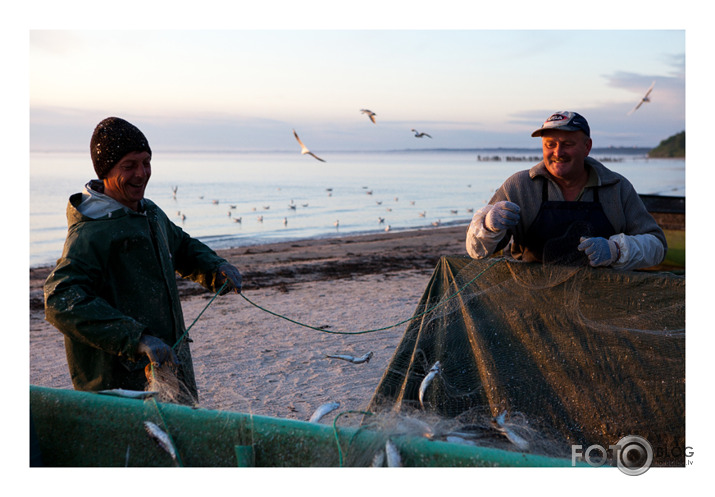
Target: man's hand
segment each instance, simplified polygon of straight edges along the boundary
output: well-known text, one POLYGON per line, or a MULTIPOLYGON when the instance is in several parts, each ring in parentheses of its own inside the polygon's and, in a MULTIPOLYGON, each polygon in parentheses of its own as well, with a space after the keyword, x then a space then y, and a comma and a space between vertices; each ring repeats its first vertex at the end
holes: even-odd
POLYGON ((164 362, 168 362, 178 366, 179 362, 172 348, 160 339, 151 335, 142 335, 139 341, 139 344, 137 350, 140 354, 146 354, 153 365, 160 367, 164 362))
POLYGON ((218 268, 217 281, 217 286, 220 287, 227 283, 227 285, 221 293, 221 295, 224 295, 232 290, 237 293, 241 293, 242 277, 237 268, 230 264, 223 264, 218 268))
POLYGON ((502 231, 516 225, 519 221, 520 217, 520 207, 515 203, 507 201, 498 201, 487 214, 484 220, 484 224, 487 230, 494 232, 502 231))
POLYGON ((579 251, 583 251, 588 256, 590 265, 594 267, 601 266, 608 266, 615 262, 619 256, 619 250, 618 245, 614 242, 601 237, 595 237, 589 238, 581 237, 580 243, 577 247, 579 251))

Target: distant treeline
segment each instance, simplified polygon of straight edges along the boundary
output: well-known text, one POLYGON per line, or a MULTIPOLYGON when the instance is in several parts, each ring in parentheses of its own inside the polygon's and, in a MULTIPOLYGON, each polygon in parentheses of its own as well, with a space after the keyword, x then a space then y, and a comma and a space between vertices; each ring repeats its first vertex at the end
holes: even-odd
POLYGON ((660 144, 655 148, 648 152, 648 156, 652 158, 685 158, 685 131, 682 131, 660 142, 660 144))

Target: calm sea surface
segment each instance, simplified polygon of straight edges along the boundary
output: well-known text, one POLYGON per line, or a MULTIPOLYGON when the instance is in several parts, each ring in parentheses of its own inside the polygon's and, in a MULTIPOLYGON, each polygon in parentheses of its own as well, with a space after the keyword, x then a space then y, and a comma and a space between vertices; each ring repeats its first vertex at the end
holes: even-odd
MULTIPOLYGON (((466 151, 335 152, 324 155, 325 164, 293 152, 249 153, 154 153, 151 179, 145 195, 161 207, 177 225, 215 249, 290 240, 405 229, 431 228, 433 224, 468 223, 473 211, 483 206, 508 175, 537 163, 540 150, 500 150, 466 151)), ((54 264, 61 253, 67 229, 65 213, 68 197, 81 189, 94 174, 88 153, 37 153, 30 155, 30 267, 54 264)), ((685 196, 685 161, 674 159, 647 159, 643 152, 626 153, 620 150, 616 152, 592 153, 595 158, 604 160, 605 165, 629 178, 639 193, 685 196)))

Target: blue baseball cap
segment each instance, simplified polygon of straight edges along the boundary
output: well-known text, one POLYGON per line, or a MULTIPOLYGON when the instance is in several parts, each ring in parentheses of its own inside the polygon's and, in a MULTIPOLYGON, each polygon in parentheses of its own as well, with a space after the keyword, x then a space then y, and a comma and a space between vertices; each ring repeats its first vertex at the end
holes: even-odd
POLYGON ((553 114, 544 122, 542 126, 531 134, 532 137, 542 136, 544 131, 552 129, 564 131, 582 131, 590 138, 590 128, 585 118, 576 112, 565 111, 561 111, 553 114))

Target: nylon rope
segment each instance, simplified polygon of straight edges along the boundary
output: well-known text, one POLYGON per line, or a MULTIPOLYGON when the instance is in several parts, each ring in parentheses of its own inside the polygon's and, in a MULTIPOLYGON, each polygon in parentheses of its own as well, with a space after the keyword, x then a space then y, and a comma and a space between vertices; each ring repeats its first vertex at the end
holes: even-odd
POLYGON ((176 343, 172 347, 174 350, 188 333, 189 331, 213 302, 220 294, 224 290, 228 283, 228 279, 223 284, 213 296, 193 321, 189 327, 187 327, 183 334, 179 338, 176 343))
POLYGON ((455 292, 447 298, 440 301, 431 307, 418 314, 394 324, 380 328, 358 331, 335 331, 309 325, 295 320, 288 317, 272 311, 253 302, 242 293, 240 295, 245 301, 264 312, 285 320, 302 327, 325 333, 332 334, 353 335, 364 334, 388 330, 402 325, 414 319, 419 318, 431 312, 455 298, 465 289, 484 274, 484 273, 503 259, 497 257, 493 262, 455 292))
MULTIPOLYGON (((339 413, 334 419, 332 425, 333 429, 333 433, 335 440, 338 452, 338 463, 339 467, 343 467, 344 460, 343 459, 344 457, 340 442, 338 431, 337 422, 340 417, 347 414, 353 413, 367 415, 373 415, 373 413, 362 411, 349 410, 339 413)), ((348 445, 349 446, 355 436, 359 433, 360 429, 354 433, 349 442, 348 445)))

